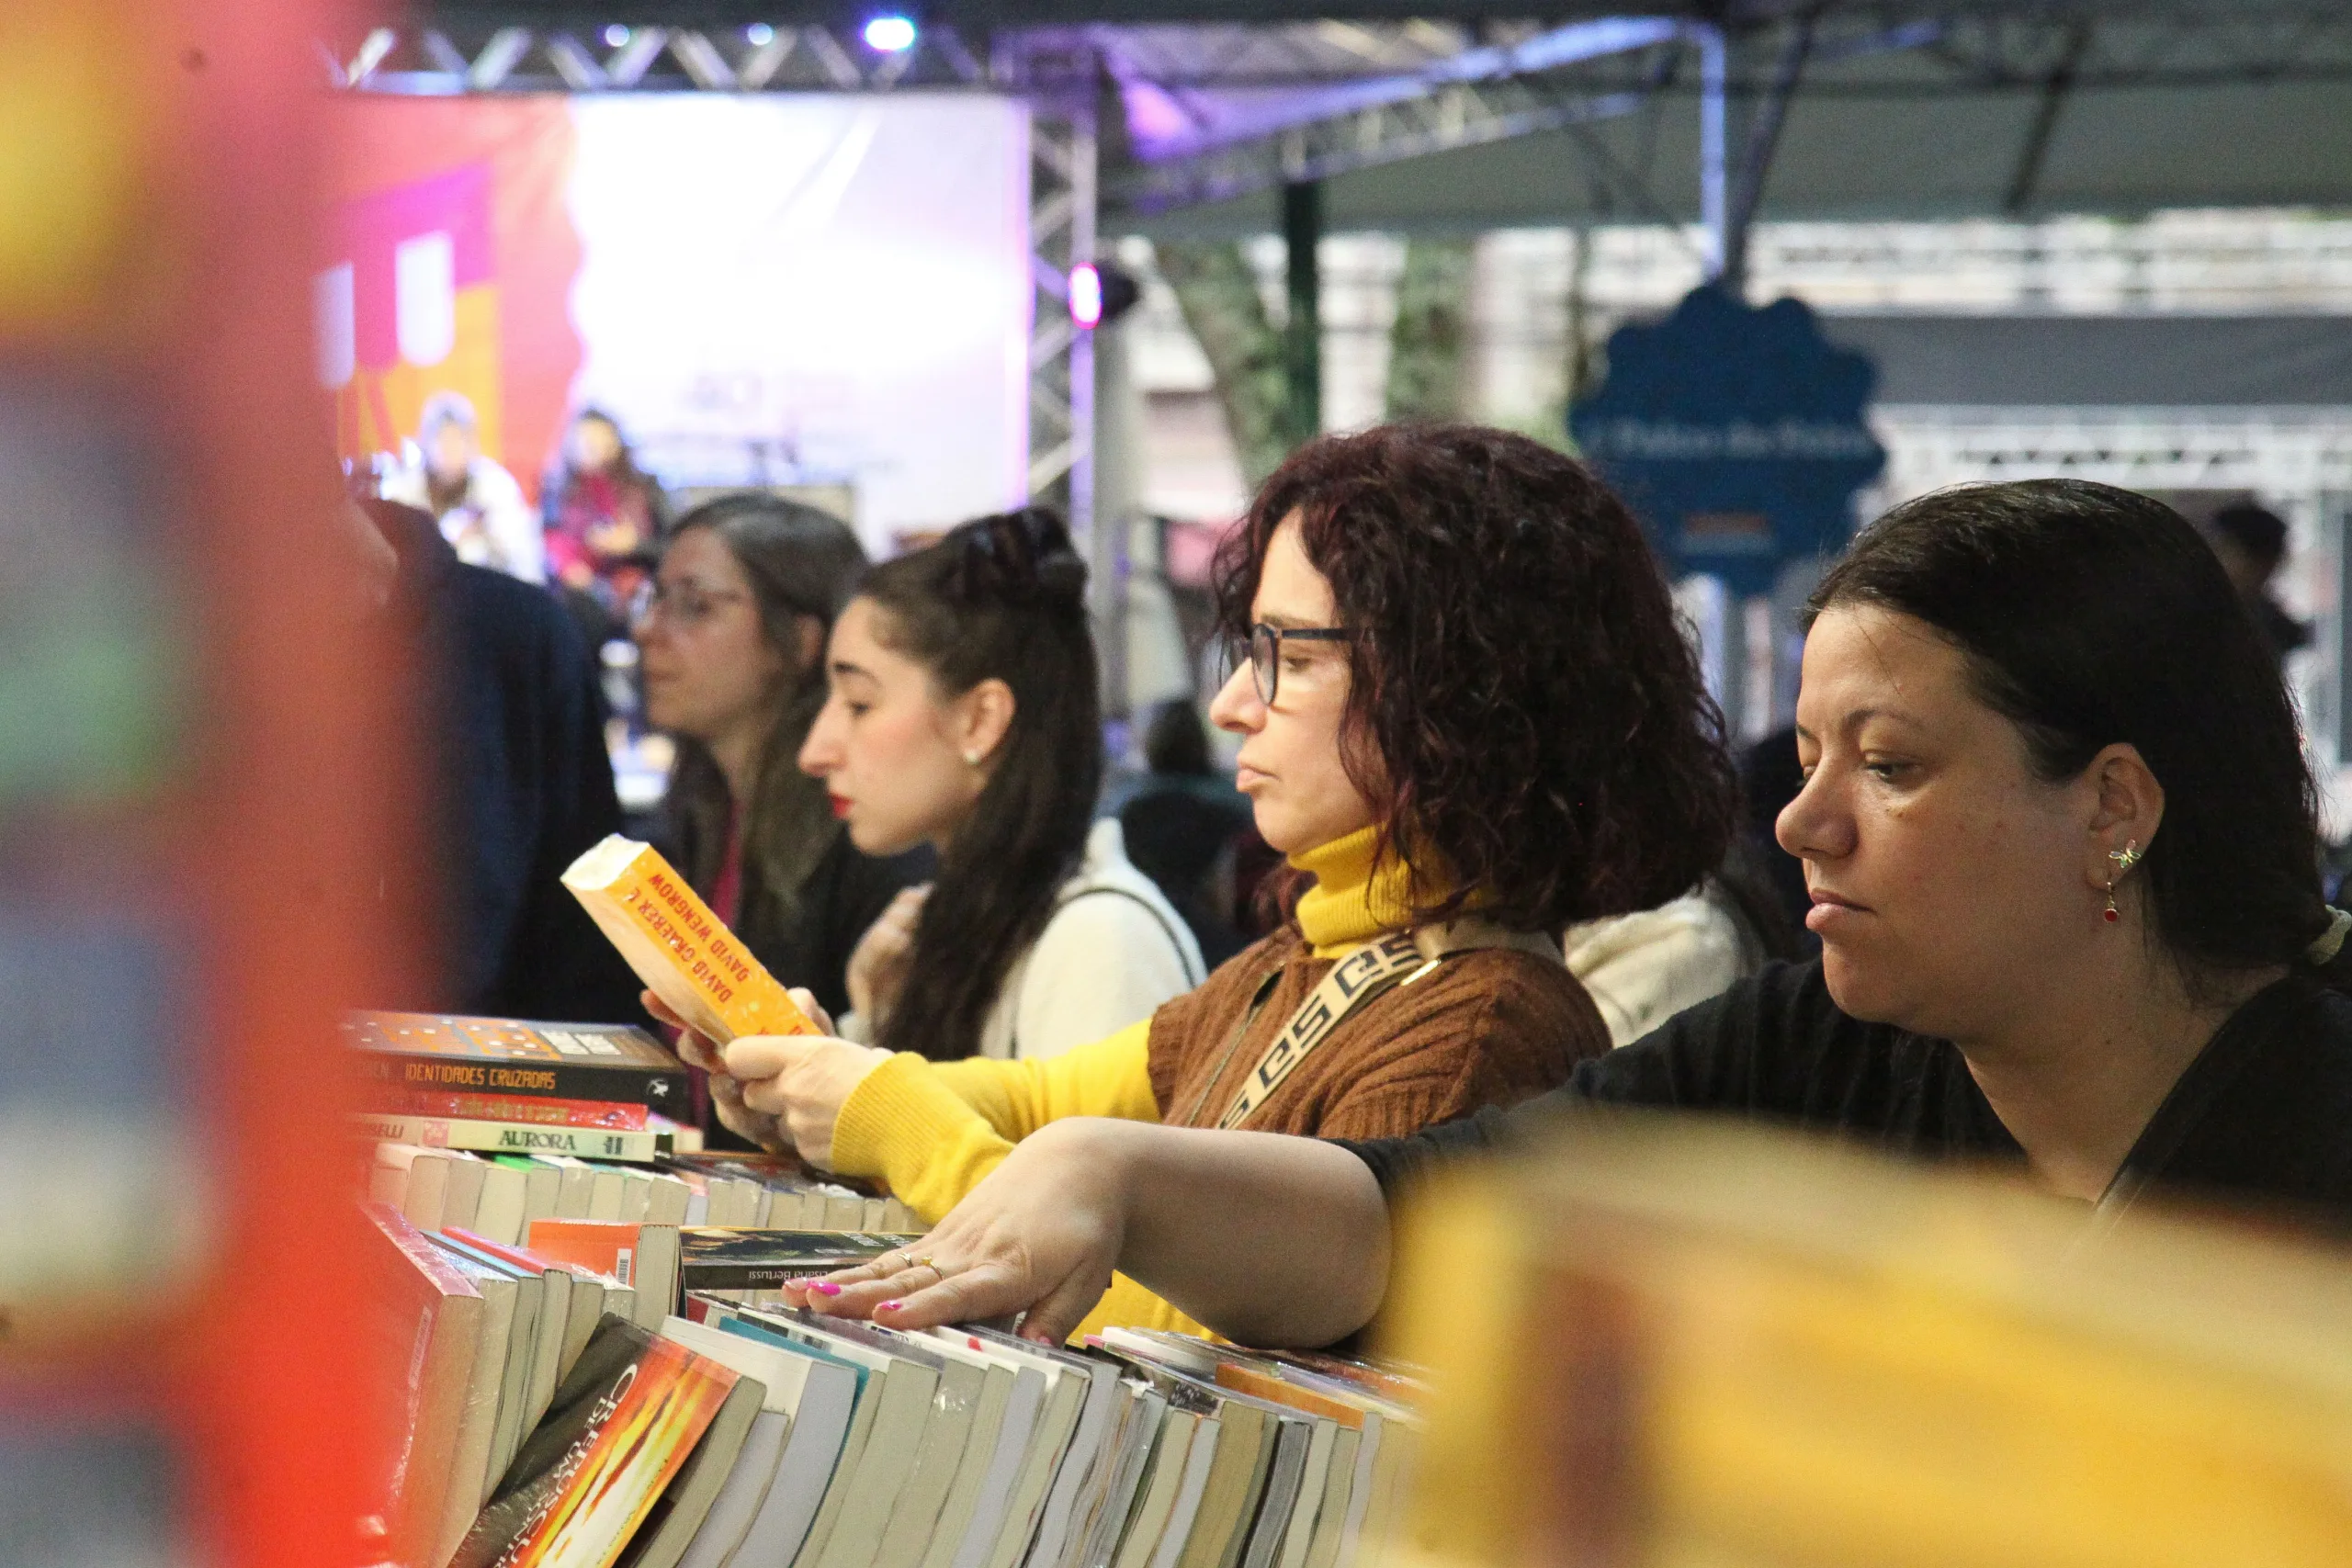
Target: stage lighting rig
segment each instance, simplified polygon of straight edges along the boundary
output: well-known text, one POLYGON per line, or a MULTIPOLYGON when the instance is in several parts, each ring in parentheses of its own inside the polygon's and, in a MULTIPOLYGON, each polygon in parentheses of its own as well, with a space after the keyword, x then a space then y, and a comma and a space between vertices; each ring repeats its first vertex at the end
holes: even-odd
POLYGON ((1083 263, 1071 269, 1069 281, 1069 305, 1074 325, 1089 331, 1114 321, 1139 302, 1140 288, 1134 276, 1112 262, 1083 263))

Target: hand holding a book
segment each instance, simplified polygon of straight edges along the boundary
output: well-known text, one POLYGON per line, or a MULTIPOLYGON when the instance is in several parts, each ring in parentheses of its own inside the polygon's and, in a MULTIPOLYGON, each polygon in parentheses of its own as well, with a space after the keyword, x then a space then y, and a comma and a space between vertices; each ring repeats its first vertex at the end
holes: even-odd
MULTIPOLYGON (((652 1017, 674 1032, 675 1048, 681 1060, 706 1072, 713 1105, 721 1123, 735 1134, 773 1153, 787 1152, 791 1143, 775 1115, 756 1111, 745 1103, 743 1085, 729 1074, 719 1046, 693 1028, 650 989, 642 993, 639 1000, 652 1017)), ((811 1015, 821 1020, 824 1016, 820 1010, 811 1015)))
POLYGON ((865 1021, 868 1034, 877 1032, 883 1019, 893 1006, 906 978, 921 912, 931 889, 930 883, 902 889, 862 936, 845 966, 845 985, 853 1011, 865 1021))
MULTIPOLYGON (((707 1072, 713 1102, 725 1126, 773 1152, 795 1151, 810 1163, 829 1169, 833 1124, 843 1103, 865 1076, 888 1058, 891 1053, 826 1035, 744 1035, 722 1046, 701 1034, 649 990, 640 998, 652 1016, 675 1030, 680 1058, 707 1072)), ((821 1030, 831 1030, 833 1022, 808 989, 795 987, 790 994, 796 1005, 821 1030)))
MULTIPOLYGON (((751 1112, 770 1119, 808 1163, 831 1169, 833 1128, 843 1103, 865 1077, 891 1056, 889 1052, 828 1036, 742 1036, 724 1047, 725 1072, 741 1086, 742 1101, 751 1112)), ((823 1019, 806 992, 795 994, 813 1018, 823 1019)))

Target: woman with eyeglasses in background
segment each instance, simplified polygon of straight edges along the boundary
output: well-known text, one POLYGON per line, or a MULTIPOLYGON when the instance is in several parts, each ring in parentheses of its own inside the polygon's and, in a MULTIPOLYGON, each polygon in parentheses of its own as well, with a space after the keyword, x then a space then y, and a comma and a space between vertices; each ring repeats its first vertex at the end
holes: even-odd
MULTIPOLYGON (((1242 738, 1236 777, 1263 836, 1293 867, 1283 925, 1149 1017, 1051 1061, 942 1064, 839 1042, 750 1038, 727 1047, 723 1066, 763 1140, 847 1174, 881 1179, 927 1220, 937 1220, 1037 1127, 1073 1115, 1357 1138, 1389 1136, 1543 1092, 1610 1044, 1601 1017, 1563 964, 1556 932, 1574 921, 1645 908, 1683 892, 1723 856, 1733 786, 1715 715, 1645 544, 1625 508, 1577 462, 1519 436, 1473 427, 1424 425, 1322 438, 1297 452, 1267 481, 1220 562, 1220 615, 1239 662, 1211 706, 1214 722, 1242 738)), ((1182 1325, 1173 1310, 1122 1280, 1091 1323, 1182 1325)))
POLYGON ((860 853, 834 817, 822 784, 800 773, 796 756, 825 700, 823 652, 832 624, 867 563, 857 539, 843 524, 815 508, 748 491, 707 502, 681 517, 664 549, 651 597, 636 624, 649 722, 675 739, 677 753, 665 801, 667 847, 688 879, 769 970, 836 1009, 847 1005, 846 970, 856 943, 902 889, 921 882, 933 869, 928 851, 880 860, 860 853))

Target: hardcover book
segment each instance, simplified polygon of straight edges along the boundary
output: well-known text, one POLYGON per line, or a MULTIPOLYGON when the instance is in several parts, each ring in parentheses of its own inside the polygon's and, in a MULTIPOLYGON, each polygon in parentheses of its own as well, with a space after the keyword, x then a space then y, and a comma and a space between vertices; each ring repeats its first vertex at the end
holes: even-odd
POLYGON ((565 873, 562 879, 650 989, 700 1033, 722 1043, 744 1035, 815 1034, 820 1032, 786 990, 655 849, 615 834, 582 854, 565 873))
POLYGON ((344 1040, 358 1050, 372 1077, 390 1089, 630 1103, 672 1114, 688 1105, 685 1066, 642 1030, 624 1025, 576 1025, 438 1014, 368 1011, 352 1014, 341 1026, 344 1040))

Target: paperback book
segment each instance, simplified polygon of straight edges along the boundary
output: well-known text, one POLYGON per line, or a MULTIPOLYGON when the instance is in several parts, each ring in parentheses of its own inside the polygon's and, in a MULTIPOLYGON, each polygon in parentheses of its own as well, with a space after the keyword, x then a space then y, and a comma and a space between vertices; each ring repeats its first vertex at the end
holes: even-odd
POLYGON ((531 1122, 486 1122, 370 1111, 355 1112, 355 1125, 363 1135, 375 1141, 492 1154, 526 1155, 552 1154, 592 1159, 649 1164, 674 1151, 675 1134, 668 1130, 621 1131, 531 1122))
POLYGON ((611 1568, 729 1399, 737 1373, 618 1316, 607 1315, 597 1326, 539 1427, 521 1448, 492 1497, 448 1561, 449 1568, 527 1568, 561 1563, 567 1568, 611 1568))
POLYGON ((657 851, 643 843, 614 834, 579 857, 564 874, 563 881, 649 988, 700 1033, 722 1043, 744 1035, 816 1034, 820 1032, 780 984, 657 851))
POLYGON ((688 1104, 685 1066, 641 1030, 625 1025, 573 1025, 450 1015, 369 1011, 354 1014, 342 1024, 343 1040, 356 1049, 372 1081, 389 1091, 533 1097, 545 1100, 635 1104, 674 1116, 688 1104))

